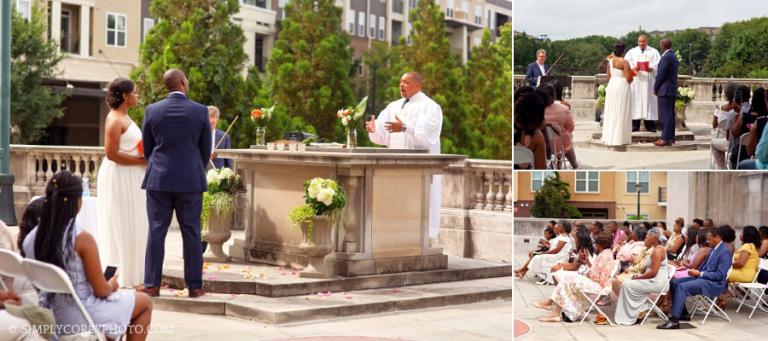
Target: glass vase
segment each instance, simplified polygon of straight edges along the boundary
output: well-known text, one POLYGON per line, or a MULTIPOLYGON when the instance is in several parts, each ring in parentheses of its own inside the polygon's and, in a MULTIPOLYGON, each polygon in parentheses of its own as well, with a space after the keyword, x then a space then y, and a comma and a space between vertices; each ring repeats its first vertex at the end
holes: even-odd
POLYGON ((346 133, 346 148, 351 149, 355 149, 357 146, 357 133, 356 129, 348 129, 346 133))
POLYGON ((257 127, 256 134, 256 145, 263 146, 267 145, 266 144, 266 128, 264 127, 257 127))

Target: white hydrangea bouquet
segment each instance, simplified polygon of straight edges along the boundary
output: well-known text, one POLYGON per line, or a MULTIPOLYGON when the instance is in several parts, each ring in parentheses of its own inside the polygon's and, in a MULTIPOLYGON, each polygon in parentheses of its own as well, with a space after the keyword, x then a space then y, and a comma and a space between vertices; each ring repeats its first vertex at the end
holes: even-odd
POLYGON ((289 219, 296 227, 300 227, 304 223, 307 227, 307 240, 311 243, 313 240, 313 217, 323 215, 328 217, 332 226, 340 220, 342 212, 346 204, 346 195, 343 190, 334 179, 314 178, 304 183, 305 190, 304 199, 304 204, 298 206, 289 213, 289 219))
POLYGON ((687 87, 678 87, 677 91, 677 95, 675 103, 675 108, 681 109, 686 106, 695 99, 695 92, 691 88, 687 87))
POLYGON ((367 105, 367 101, 368 97, 366 96, 359 102, 355 108, 349 108, 338 110, 336 115, 340 120, 346 131, 348 131, 351 129, 356 129, 365 112, 367 105))
POLYGON ((229 168, 221 168, 217 169, 212 169, 207 172, 206 177, 208 188, 203 197, 203 205, 201 214, 202 230, 204 236, 207 233, 208 223, 212 213, 227 215, 232 213, 234 209, 234 199, 237 193, 244 191, 244 185, 239 176, 235 174, 233 170, 229 168))

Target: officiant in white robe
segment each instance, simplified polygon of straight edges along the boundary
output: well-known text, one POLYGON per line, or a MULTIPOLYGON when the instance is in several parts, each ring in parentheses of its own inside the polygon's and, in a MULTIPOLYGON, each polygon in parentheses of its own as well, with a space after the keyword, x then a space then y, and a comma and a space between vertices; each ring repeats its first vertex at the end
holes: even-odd
POLYGON ((655 132, 656 128, 655 122, 659 119, 658 114, 658 106, 656 97, 653 92, 657 67, 661 58, 659 51, 648 45, 648 37, 642 34, 638 38, 638 46, 632 49, 627 52, 625 58, 629 63, 632 69, 636 71, 637 75, 635 79, 631 84, 631 102, 630 107, 632 119, 632 131, 639 131, 640 127, 640 121, 643 120, 646 131, 655 132), (638 62, 648 62, 649 66, 648 71, 642 71, 638 69, 638 62))
MULTIPOLYGON (((428 149, 430 154, 441 154, 440 139, 443 117, 441 107, 421 91, 421 76, 415 72, 408 72, 401 77, 400 84, 400 93, 402 98, 389 104, 377 117, 372 116, 371 120, 366 122, 366 128, 369 133, 370 140, 374 143, 387 146, 393 149, 428 149)), ((429 238, 437 238, 440 224, 441 194, 441 175, 433 175, 432 183, 430 187, 429 238)))

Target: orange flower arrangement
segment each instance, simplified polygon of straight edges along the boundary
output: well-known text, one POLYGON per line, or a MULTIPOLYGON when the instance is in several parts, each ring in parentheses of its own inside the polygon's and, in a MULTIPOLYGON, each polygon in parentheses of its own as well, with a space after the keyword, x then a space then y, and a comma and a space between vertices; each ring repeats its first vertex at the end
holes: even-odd
POLYGON ((255 109, 254 108, 251 112, 251 116, 254 120, 258 119, 263 115, 263 111, 259 108, 255 109))
POLYGON ((254 109, 250 112, 252 120, 256 123, 258 127, 264 127, 268 124, 271 119, 273 112, 275 108, 275 104, 270 108, 258 108, 254 109))

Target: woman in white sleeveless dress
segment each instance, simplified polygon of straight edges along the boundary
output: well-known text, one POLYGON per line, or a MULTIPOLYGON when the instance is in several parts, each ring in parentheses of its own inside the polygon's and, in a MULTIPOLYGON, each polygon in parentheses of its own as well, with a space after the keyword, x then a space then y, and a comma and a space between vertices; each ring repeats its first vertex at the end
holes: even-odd
POLYGON ((145 171, 146 161, 143 157, 142 136, 140 129, 128 115, 128 109, 136 105, 136 95, 133 82, 125 78, 117 78, 110 84, 107 97, 107 102, 112 110, 107 116, 105 127, 105 156, 98 172, 97 187, 98 191, 97 198, 100 246, 105 264, 118 266, 120 287, 140 287, 144 280, 144 263, 148 230, 145 193, 141 186, 145 171))
POLYGON ((633 74, 630 65, 623 57, 625 48, 624 43, 620 42, 614 46, 613 56, 609 61, 609 67, 608 74, 609 80, 606 90, 606 94, 603 121, 602 142, 607 145, 611 146, 631 144, 631 138, 630 85, 633 79, 633 74))

